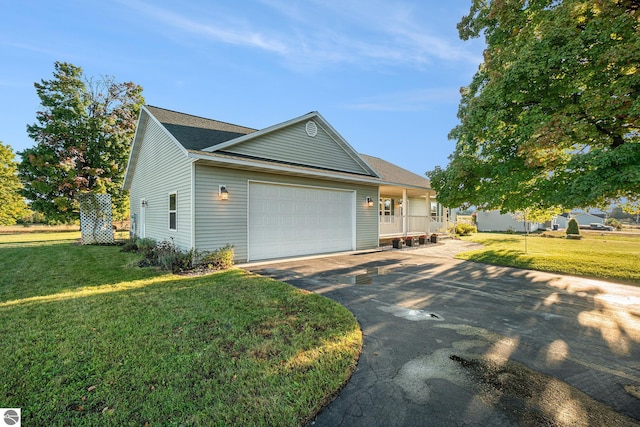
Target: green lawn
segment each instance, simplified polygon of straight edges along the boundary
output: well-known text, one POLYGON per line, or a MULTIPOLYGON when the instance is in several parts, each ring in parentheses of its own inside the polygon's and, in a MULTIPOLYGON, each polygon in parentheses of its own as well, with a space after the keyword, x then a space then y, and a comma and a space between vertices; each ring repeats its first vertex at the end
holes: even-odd
POLYGON ((323 297, 237 269, 196 277, 176 276, 148 268, 137 268, 137 256, 110 246, 82 246, 75 244, 76 234, 56 233, 58 240, 46 235, 0 236, 0 402, 2 407, 21 407, 25 425, 241 425, 297 426, 306 423, 339 389, 352 374, 363 342, 356 319, 343 307, 323 297))
POLYGON ((456 258, 486 263, 582 276, 593 277, 640 284, 640 236, 628 235, 618 235, 603 233, 582 233, 582 240, 567 240, 562 233, 542 233, 550 237, 543 237, 539 234, 531 234, 526 239, 526 253, 525 249, 525 236, 518 234, 479 233, 463 238, 465 240, 485 244, 484 249, 457 254, 456 258))

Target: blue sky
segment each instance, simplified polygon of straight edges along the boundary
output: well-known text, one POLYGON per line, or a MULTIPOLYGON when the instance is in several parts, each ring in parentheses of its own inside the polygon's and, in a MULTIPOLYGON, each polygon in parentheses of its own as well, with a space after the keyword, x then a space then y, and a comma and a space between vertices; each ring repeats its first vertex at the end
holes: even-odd
POLYGON ((380 157, 421 175, 437 165, 445 166, 456 144, 446 136, 456 124, 460 87, 469 84, 482 59, 483 40, 460 41, 455 24, 468 12, 471 0, 417 0, 413 1, 343 0, 167 1, 127 0, 79 1, 0 0, 0 140, 18 152, 35 144, 26 134, 26 125, 33 123, 40 104, 32 83, 52 78, 54 61, 64 61, 82 67, 87 77, 114 76, 118 82, 132 81, 142 86, 147 104, 259 129, 291 119, 318 110, 358 152, 380 157))

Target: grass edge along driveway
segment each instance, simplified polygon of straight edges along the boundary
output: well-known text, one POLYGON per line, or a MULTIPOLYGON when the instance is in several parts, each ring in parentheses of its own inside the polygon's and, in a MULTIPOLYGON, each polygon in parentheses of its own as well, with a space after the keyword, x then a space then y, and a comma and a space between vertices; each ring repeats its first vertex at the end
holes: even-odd
POLYGON ((525 248, 525 234, 488 233, 482 232, 461 238, 464 240, 484 244, 483 249, 460 253, 455 258, 490 264, 596 278, 640 285, 640 235, 620 235, 601 233, 584 233, 581 240, 566 240, 563 233, 546 232, 541 234, 531 234, 526 237, 526 252, 525 248))
POLYGON ((311 419, 342 387, 354 371, 362 345, 362 335, 356 319, 348 310, 327 298, 296 289, 289 285, 235 269, 199 277, 176 276, 136 266, 137 257, 112 246, 81 246, 69 241, 12 242, 0 236, 0 359, 0 401, 4 407, 21 407, 25 425, 301 425, 311 419))

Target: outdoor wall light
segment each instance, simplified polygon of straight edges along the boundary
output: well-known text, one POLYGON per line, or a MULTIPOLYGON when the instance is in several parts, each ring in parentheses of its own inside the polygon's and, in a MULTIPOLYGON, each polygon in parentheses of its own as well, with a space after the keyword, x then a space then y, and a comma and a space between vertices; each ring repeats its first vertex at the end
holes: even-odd
POLYGON ((219 191, 218 195, 220 200, 228 200, 229 196, 229 193, 226 185, 219 185, 219 191))
POLYGON ((147 208, 148 206, 148 201, 146 200, 142 200, 141 204, 143 208, 144 207, 147 208))
POLYGON ((370 197, 366 197, 366 206, 371 207, 373 207, 373 199, 370 197))

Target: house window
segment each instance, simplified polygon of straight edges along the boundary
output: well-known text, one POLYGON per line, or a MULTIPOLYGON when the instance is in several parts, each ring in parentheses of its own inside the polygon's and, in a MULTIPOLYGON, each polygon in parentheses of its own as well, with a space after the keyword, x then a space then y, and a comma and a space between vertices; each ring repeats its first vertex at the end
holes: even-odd
POLYGON ((380 218, 382 222, 393 222, 394 220, 393 215, 394 217, 395 200, 390 198, 381 198, 379 204, 380 218))
POLYGON ((177 193, 169 193, 169 230, 177 230, 177 193))
POLYGON ((439 216, 438 209, 438 203, 436 202, 431 202, 431 215, 434 219, 438 217, 439 216))

